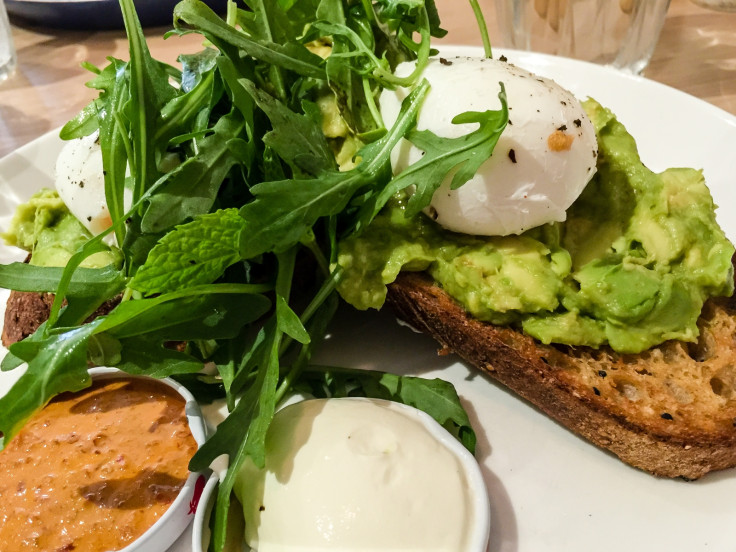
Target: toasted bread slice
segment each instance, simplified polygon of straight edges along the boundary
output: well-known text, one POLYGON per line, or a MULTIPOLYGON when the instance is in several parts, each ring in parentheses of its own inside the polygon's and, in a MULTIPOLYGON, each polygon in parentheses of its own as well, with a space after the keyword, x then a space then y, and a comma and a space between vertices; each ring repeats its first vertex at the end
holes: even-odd
POLYGON ((54 298, 54 294, 11 291, 6 306, 4 322, 2 333, 2 344, 6 347, 24 339, 33 333, 48 318, 54 298))
POLYGON ((624 462, 658 476, 696 479, 711 471, 736 466, 736 299, 722 298, 708 300, 699 321, 701 335, 698 343, 668 342, 637 355, 619 354, 609 349, 544 345, 517 330, 481 322, 473 318, 425 274, 408 272, 402 274, 389 288, 387 302, 402 320, 434 337, 446 351, 450 350, 499 381, 571 430, 621 458, 624 462))
MULTIPOLYGON (((40 325, 48 319, 54 299, 54 295, 50 293, 44 293, 11 291, 6 306, 4 322, 1 338, 3 346, 8 347, 16 342, 21 341, 36 331, 40 325)), ((106 315, 119 303, 120 297, 103 303, 86 321, 88 322, 99 316, 106 315)))

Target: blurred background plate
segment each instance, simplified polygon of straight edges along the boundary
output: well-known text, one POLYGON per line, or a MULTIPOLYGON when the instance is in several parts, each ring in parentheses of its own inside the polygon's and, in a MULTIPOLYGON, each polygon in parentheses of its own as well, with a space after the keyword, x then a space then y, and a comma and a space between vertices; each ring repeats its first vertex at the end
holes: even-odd
MULTIPOLYGON (((5 0, 6 8, 14 23, 34 25, 51 28, 88 30, 123 29, 123 21, 118 0, 5 0)), ((171 26, 173 8, 179 0, 135 0, 135 6, 142 25, 146 27, 153 26, 171 26)), ((204 0, 212 9, 219 13, 225 13, 227 0, 204 0)))

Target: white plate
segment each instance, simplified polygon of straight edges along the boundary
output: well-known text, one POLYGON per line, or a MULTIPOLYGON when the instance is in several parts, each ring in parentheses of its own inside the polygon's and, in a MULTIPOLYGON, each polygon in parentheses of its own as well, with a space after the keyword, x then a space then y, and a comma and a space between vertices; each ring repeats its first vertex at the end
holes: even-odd
MULTIPOLYGON (((478 455, 489 491, 493 521, 490 552, 641 552, 648 551, 689 552, 697 550, 732 552, 736 549, 736 470, 721 471, 694 482, 657 479, 626 465, 574 435, 481 374, 450 357, 438 357, 433 340, 396 325, 389 313, 357 313, 344 308, 339 312, 332 334, 316 356, 315 362, 360 367, 442 378, 455 383, 478 433, 478 455)), ((612 109, 637 139, 643 161, 656 172, 670 166, 702 167, 717 204, 724 206, 717 217, 731 239, 736 241, 736 219, 724 207, 736 204, 734 148, 736 141, 736 117, 674 89, 599 66, 531 53, 505 52, 510 61, 558 81, 580 97, 591 96, 612 109)), ((51 185, 52 166, 60 144, 53 135, 47 135, 0 161, 0 228, 4 228, 15 205, 43 185, 51 185)), ((442 47, 442 55, 480 55, 480 49, 442 47)), ((23 257, 0 245, 0 263, 23 257)), ((183 537, 170 551, 183 552, 191 550, 183 537)), ((7 387, 11 374, 0 374, 0 395, 7 387)), ((5 307, 0 294, 0 311, 5 307)))

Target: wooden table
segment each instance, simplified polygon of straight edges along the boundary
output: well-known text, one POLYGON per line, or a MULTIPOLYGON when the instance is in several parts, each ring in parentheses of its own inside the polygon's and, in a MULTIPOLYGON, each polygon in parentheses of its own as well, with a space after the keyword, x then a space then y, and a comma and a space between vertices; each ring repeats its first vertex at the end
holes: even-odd
MULTIPOLYGON (((18 57, 18 68, 15 75, 0 84, 0 157, 66 122, 96 95, 83 85, 92 75, 79 65, 84 61, 103 67, 109 55, 127 59, 127 43, 123 31, 80 32, 35 28, 14 24, 13 31, 18 57)), ((703 9, 686 0, 672 0, 661 38, 645 76, 682 90, 736 114, 736 14, 720 13, 703 9)), ((444 26, 449 32, 444 42, 460 44, 481 44, 480 37, 469 5, 464 0, 437 0, 444 26)), ((155 28, 146 31, 153 56, 173 64, 178 54, 197 51, 202 40, 197 36, 161 38, 165 29, 155 28)), ((492 0, 481 0, 494 44, 501 46, 492 0)))

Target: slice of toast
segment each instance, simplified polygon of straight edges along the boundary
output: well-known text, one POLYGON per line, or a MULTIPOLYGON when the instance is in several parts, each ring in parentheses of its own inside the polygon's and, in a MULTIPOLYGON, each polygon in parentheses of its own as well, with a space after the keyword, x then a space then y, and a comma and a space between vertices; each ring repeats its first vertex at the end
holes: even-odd
POLYGON ((629 464, 658 476, 696 479, 711 471, 736 466, 736 298, 711 299, 706 303, 699 322, 701 333, 698 343, 668 342, 637 355, 618 354, 610 349, 544 345, 517 330, 481 322, 472 317, 424 273, 406 272, 389 286, 387 301, 399 318, 436 339, 446 352, 450 350, 505 385, 566 427, 597 445, 612 452, 629 464))

